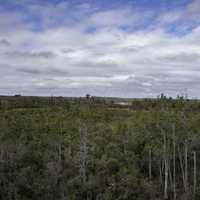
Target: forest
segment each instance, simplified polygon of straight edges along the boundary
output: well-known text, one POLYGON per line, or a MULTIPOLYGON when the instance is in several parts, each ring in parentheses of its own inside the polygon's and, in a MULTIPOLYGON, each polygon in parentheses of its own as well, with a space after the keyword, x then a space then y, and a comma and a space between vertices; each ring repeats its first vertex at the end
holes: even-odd
POLYGON ((0 96, 0 200, 200 200, 200 100, 190 100, 184 97, 168 98, 163 95, 154 99, 128 99, 128 104, 124 105, 115 104, 115 99, 100 98, 87 96, 86 98, 42 97, 25 97, 18 95, 10 97, 0 96))

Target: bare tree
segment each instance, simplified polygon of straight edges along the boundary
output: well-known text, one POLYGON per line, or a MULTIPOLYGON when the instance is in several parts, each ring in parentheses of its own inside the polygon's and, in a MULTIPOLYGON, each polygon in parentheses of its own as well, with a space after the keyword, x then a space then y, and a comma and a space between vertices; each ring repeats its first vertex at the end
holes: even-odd
POLYGON ((164 144, 163 145, 164 161, 164 199, 168 199, 168 163, 167 148, 167 143, 166 132, 162 130, 163 134, 163 140, 164 144))
POLYGON ((163 172, 164 168, 163 159, 160 159, 159 162, 159 172, 160 184, 161 192, 163 188, 163 172))
POLYGON ((188 142, 186 138, 184 145, 185 147, 184 162, 185 160, 185 184, 184 182, 185 187, 186 199, 188 195, 188 142))
POLYGON ((86 181, 86 174, 87 158, 88 151, 87 146, 87 130, 86 126, 82 126, 84 127, 80 127, 80 154, 80 176, 84 184, 86 181))
POLYGON ((193 199, 195 200, 196 192, 197 178, 197 168, 196 170, 197 166, 196 167, 197 163, 196 158, 196 153, 194 150, 193 155, 193 163, 194 167, 193 165, 194 169, 193 174, 194 172, 193 177, 193 199))
POLYGON ((151 183, 152 177, 152 151, 150 147, 149 152, 149 180, 151 183))
POLYGON ((173 199, 176 200, 176 145, 175 130, 175 123, 172 128, 173 128, 173 199))

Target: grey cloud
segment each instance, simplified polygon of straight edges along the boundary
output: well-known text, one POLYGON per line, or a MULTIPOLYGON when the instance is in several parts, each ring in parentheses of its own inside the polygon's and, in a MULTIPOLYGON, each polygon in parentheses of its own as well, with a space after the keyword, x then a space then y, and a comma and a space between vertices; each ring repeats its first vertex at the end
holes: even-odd
POLYGON ((48 75, 49 73, 55 76, 58 76, 56 75, 61 76, 66 76, 64 77, 69 76, 69 72, 65 69, 51 68, 47 70, 46 69, 48 75))
POLYGON ((124 51, 132 53, 137 52, 143 49, 142 47, 134 46, 131 46, 121 49, 121 51, 124 51))
MULTIPOLYGON (((172 70, 172 73, 168 73, 167 72, 166 77, 164 77, 153 83, 152 91, 158 93, 164 91, 167 93, 173 95, 171 96, 175 96, 178 94, 182 93, 186 90, 187 90, 190 97, 194 97, 195 96, 199 94, 195 94, 195 92, 197 88, 200 89, 199 84, 200 86, 200 73, 197 71, 195 75, 195 71, 193 74, 191 72, 188 76, 187 74, 187 70, 185 73, 174 73, 172 70), (197 76, 196 74, 197 74, 199 75, 197 76)), ((166 75, 164 74, 163 74, 164 76, 166 75)))
POLYGON ((102 68, 100 69, 105 68, 103 69, 108 68, 117 68, 118 64, 114 62, 104 61, 99 62, 89 61, 83 61, 81 62, 75 62, 74 61, 73 66, 78 67, 87 68, 91 68, 95 69, 102 68))
POLYGON ((198 15, 199 17, 200 13, 199 15, 200 5, 200 1, 198 0, 193 0, 188 6, 186 9, 188 13, 194 15, 198 15))
POLYGON ((54 66, 41 66, 36 68, 29 66, 27 66, 13 67, 14 70, 16 67, 16 72, 17 72, 29 75, 45 77, 72 77, 88 77, 86 76, 95 77, 110 77, 114 74, 112 73, 117 73, 119 74, 124 72, 124 71, 121 67, 114 64, 99 63, 85 62, 78 62, 66 65, 66 67, 62 66, 62 68, 61 68, 54 66))
POLYGON ((56 54, 52 52, 48 51, 38 52, 33 52, 17 51, 8 51, 10 52, 6 52, 3 54, 9 57, 27 58, 42 58, 47 59, 56 57, 56 54))
POLYGON ((60 51, 65 54, 72 53, 73 53, 77 50, 72 49, 62 48, 60 51))
POLYGON ((69 72, 68 71, 64 69, 60 69, 55 67, 56 68, 50 67, 40 67, 40 69, 38 69, 27 67, 21 67, 15 70, 18 72, 21 72, 27 74, 39 76, 46 76, 44 77, 53 76, 58 76, 62 77, 64 76, 64 77, 69 75, 69 72))
POLYGON ((195 62, 200 61, 200 54, 196 53, 182 53, 178 54, 170 55, 163 57, 159 58, 164 62, 168 62, 166 61, 173 62, 187 63, 191 63, 195 62))
POLYGON ((11 44, 8 40, 4 39, 0 39, 0 46, 6 46, 7 47, 11 46, 11 44))
POLYGON ((16 70, 19 72, 21 72, 29 74, 36 75, 41 74, 41 70, 37 69, 24 68, 20 68, 16 70))

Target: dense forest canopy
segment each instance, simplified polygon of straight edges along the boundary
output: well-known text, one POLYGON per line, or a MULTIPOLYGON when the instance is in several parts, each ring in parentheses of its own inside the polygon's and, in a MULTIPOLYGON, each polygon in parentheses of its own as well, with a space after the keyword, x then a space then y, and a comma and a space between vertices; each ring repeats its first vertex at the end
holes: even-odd
POLYGON ((141 99, 123 100, 129 103, 122 105, 118 104, 114 99, 99 98, 89 96, 85 98, 43 97, 23 97, 18 95, 14 97, 0 97, 0 199, 5 200, 84 200, 126 200, 167 199, 188 200, 200 198, 200 181, 199 177, 200 159, 200 102, 196 100, 190 100, 180 97, 176 99, 163 97, 156 99, 141 99))

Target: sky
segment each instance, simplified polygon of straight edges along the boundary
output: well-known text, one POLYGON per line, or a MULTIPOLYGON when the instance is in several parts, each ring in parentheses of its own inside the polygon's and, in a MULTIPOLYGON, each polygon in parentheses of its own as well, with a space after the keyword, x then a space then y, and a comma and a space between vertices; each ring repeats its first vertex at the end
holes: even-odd
POLYGON ((185 94, 192 98, 200 98, 200 0, 0 0, 0 95, 7 95, 19 94, 23 95, 58 96, 83 96, 88 93, 94 96, 137 97, 155 97, 162 93, 172 97, 185 94))

